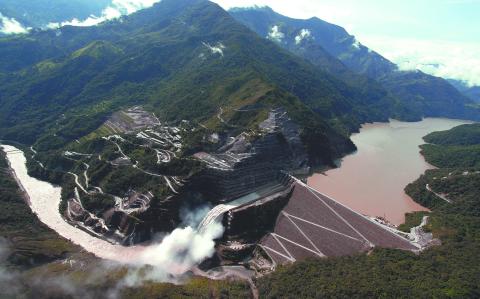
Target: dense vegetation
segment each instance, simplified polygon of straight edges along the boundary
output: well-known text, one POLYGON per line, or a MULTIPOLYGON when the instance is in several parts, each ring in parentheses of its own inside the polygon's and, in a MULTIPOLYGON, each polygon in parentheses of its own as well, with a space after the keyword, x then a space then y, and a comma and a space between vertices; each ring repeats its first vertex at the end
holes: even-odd
MULTIPOLYGON (((449 167, 429 171, 417 181, 406 188, 407 193, 420 203, 432 209, 427 229, 433 232, 434 236, 443 240, 441 246, 431 248, 419 255, 393 250, 376 250, 368 255, 322 260, 311 260, 284 267, 273 274, 259 280, 260 295, 265 298, 448 298, 478 298, 480 294, 480 265, 478 261, 480 246, 480 209, 478 191, 480 187, 480 174, 476 173, 478 167, 471 168, 467 175, 463 165, 472 165, 472 162, 462 162, 459 156, 447 149, 451 146, 461 147, 465 141, 464 134, 478 139, 478 125, 470 125, 456 128, 448 132, 435 133, 425 138, 431 142, 439 136, 444 136, 450 145, 436 147, 444 152, 446 158, 436 163, 436 153, 424 149, 424 155, 428 161, 440 167, 449 167), (450 204, 425 189, 428 182, 436 193, 444 194, 454 202, 450 204), (456 165, 448 160, 455 161, 456 165)), ((406 229, 419 223, 424 212, 407 215, 407 223, 400 229, 406 229)), ((463 146, 465 154, 471 150, 470 146, 463 146)))
POLYGON ((284 35, 278 40, 277 44, 314 64, 344 81, 363 93, 367 99, 389 98, 394 102, 393 106, 382 108, 391 116, 405 120, 416 120, 423 116, 438 117, 463 118, 478 120, 480 116, 479 110, 472 100, 463 95, 445 80, 419 72, 407 72, 399 71, 397 66, 374 51, 364 46, 343 28, 316 18, 306 20, 294 19, 279 14, 267 7, 231 9, 231 14, 238 20, 262 36, 272 39, 269 34, 273 27, 277 26, 278 31, 284 35))
POLYGON ((439 168, 430 170, 416 182, 407 187, 407 191, 411 194, 413 194, 415 199, 422 202, 426 207, 439 206, 449 210, 458 208, 461 205, 464 209, 463 213, 472 216, 480 216, 480 210, 478 207, 478 192, 480 185, 480 134, 478 124, 460 126, 444 132, 437 132, 427 135, 425 138, 430 144, 422 146, 422 152, 428 162, 439 168), (442 194, 455 203, 450 206, 431 192, 428 192, 425 187, 428 183, 432 190, 438 194, 442 194), (464 137, 469 136, 469 141, 464 137))
MULTIPOLYGON (((320 150, 339 156, 335 149, 349 142, 343 136, 366 121, 387 119, 390 102, 381 97, 375 99, 367 109, 364 104, 366 96, 356 89, 261 38, 235 21, 231 16, 216 5, 207 1, 195 0, 170 1, 166 0, 153 7, 124 18, 93 27, 85 28, 64 27, 57 32, 52 31, 36 32, 28 36, 9 37, 0 40, 0 73, 9 73, 1 81, 0 136, 5 139, 15 140, 30 144, 37 142, 40 149, 58 148, 95 130, 113 112, 121 108, 141 104, 156 112, 159 117, 169 120, 213 121, 220 107, 224 107, 227 118, 238 119, 239 109, 247 105, 260 104, 260 115, 271 106, 286 106, 296 120, 315 124, 316 128, 306 132, 319 131, 329 138, 320 150)), ((246 127, 257 121, 257 115, 242 114, 246 127)))
POLYGON ((478 103, 480 102, 480 86, 471 86, 465 81, 456 80, 452 79, 447 80, 461 92, 472 100, 478 103))
POLYGON ((424 137, 425 141, 432 144, 443 145, 463 146, 466 145, 476 145, 480 144, 480 125, 476 124, 471 125, 462 125, 454 128, 448 131, 436 132, 430 134, 424 137))
MULTIPOLYGON (((436 177, 433 183, 439 188, 442 184, 451 188, 456 185, 466 185, 477 182, 478 178, 477 171, 480 170, 480 124, 477 124, 459 126, 448 131, 439 132, 435 132, 425 136, 424 140, 430 144, 421 145, 422 153, 428 162, 442 169, 439 169, 427 172, 427 176, 432 178, 436 177)), ((473 185, 465 189, 473 191, 473 185)))
MULTIPOLYGON (((419 73, 400 73, 374 81, 348 71, 336 57, 362 68, 356 71, 375 77, 389 73, 393 66, 376 54, 365 56, 344 52, 356 41, 348 35, 338 54, 326 53, 319 45, 310 45, 315 51, 305 55, 315 66, 279 48, 275 43, 264 40, 238 23, 216 5, 202 0, 164 0, 151 9, 91 28, 66 28, 0 39, 0 138, 34 145, 40 151, 36 157, 48 170, 29 157, 29 169, 34 175, 64 185, 64 198, 71 198, 75 183, 67 171, 82 172, 84 163, 89 162, 92 183, 120 196, 132 187, 140 191, 153 191, 157 197, 153 204, 168 192, 165 184, 136 170, 112 167, 93 158, 83 158, 73 161, 63 157, 63 151, 67 149, 104 156, 108 160, 118 158, 117 150, 100 139, 103 122, 116 110, 140 104, 173 123, 186 119, 204 126, 206 131, 185 137, 185 155, 203 149, 202 139, 205 132, 236 133, 253 128, 265 118, 269 108, 283 106, 302 128, 302 137, 314 164, 327 163, 355 147, 346 136, 363 122, 387 119, 391 116, 415 119, 422 115, 440 115, 476 118, 472 105, 442 80, 419 73), (222 123, 217 116, 220 106, 224 110, 222 123)), ((430 249, 419 256, 394 250, 375 250, 372 254, 336 259, 312 260, 281 268, 275 273, 258 280, 261 297, 279 298, 350 297, 479 297, 480 214, 477 191, 480 187, 479 160, 478 126, 467 126, 448 133, 434 134, 425 139, 431 143, 422 148, 427 160, 442 169, 432 170, 406 189, 419 202, 433 209, 428 228, 444 242, 443 246, 430 249), (427 188, 427 183, 438 194, 444 194, 454 202, 449 204, 427 188)), ((54 291, 60 292, 57 297, 77 295, 78 288, 96 295, 111 291, 129 270, 123 268, 101 269, 98 280, 85 279, 97 271, 95 260, 42 226, 26 206, 7 170, 4 159, 0 156, 0 198, 2 202, 0 234, 6 238, 9 249, 7 268, 27 270, 21 274, 22 292, 38 291, 39 296, 54 291), (35 276, 57 279, 57 273, 66 273, 75 293, 50 285, 43 289, 29 279, 35 276), (71 256, 88 267, 74 267, 62 261, 71 256)), ((150 282, 139 288, 122 289, 120 293, 127 297, 249 297, 248 287, 242 283, 213 282, 201 279, 194 279, 182 287, 150 282)), ((175 175, 187 175, 198 167, 195 162, 173 161, 169 166, 151 166, 152 151, 126 147, 125 151, 145 169, 175 175)), ((88 209, 100 214, 114 204, 111 198, 89 195, 81 198, 88 209)), ((419 223, 420 214, 409 215, 405 229, 419 223)), ((172 218, 150 214, 148 219, 155 223, 172 218)), ((310 22, 329 27, 327 23, 313 18, 310 22)), ((336 28, 334 32, 346 34, 342 28, 336 28)), ((364 46, 359 53, 370 53, 364 46)))
POLYGON ((470 168, 474 168, 478 169, 480 166, 480 145, 462 146, 441 146, 429 144, 422 146, 422 153, 428 157, 428 162, 434 165, 444 168, 462 168, 468 171, 470 168))

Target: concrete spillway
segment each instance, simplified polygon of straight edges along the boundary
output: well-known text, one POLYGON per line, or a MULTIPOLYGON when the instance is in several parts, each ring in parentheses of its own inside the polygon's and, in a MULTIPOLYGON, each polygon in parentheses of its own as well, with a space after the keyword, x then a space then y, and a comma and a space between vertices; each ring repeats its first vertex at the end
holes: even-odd
POLYGON ((227 204, 221 204, 216 206, 207 214, 199 225, 197 230, 200 233, 204 232, 208 226, 215 222, 226 213, 229 211, 239 207, 243 205, 248 204, 257 200, 261 197, 260 192, 255 192, 237 199, 227 204))

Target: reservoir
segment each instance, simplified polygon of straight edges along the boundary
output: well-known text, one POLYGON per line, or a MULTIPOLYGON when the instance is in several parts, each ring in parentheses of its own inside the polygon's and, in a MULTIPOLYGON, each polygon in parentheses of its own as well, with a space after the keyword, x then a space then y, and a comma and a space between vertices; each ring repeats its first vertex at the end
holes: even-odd
POLYGON ((397 225, 404 222, 404 214, 409 212, 427 210, 415 202, 405 194, 404 189, 408 184, 414 181, 428 169, 433 168, 424 159, 420 153, 419 146, 425 143, 422 137, 432 132, 446 130, 462 124, 469 123, 465 121, 434 118, 427 118, 420 122, 408 123, 393 120, 388 123, 376 123, 363 125, 359 133, 351 136, 358 149, 357 152, 344 158, 338 168, 329 170, 324 173, 315 174, 308 179, 308 185, 334 198, 338 201, 359 212, 369 216, 380 216, 397 225))

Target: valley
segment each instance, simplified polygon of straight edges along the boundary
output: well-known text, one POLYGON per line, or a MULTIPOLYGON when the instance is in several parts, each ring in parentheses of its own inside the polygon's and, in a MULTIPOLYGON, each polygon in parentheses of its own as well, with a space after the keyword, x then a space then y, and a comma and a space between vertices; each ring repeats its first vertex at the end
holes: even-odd
POLYGON ((38 10, 48 4, 38 1, 15 6, 11 0, 0 5, 0 31, 19 20, 30 27, 0 36, 0 253, 0 298, 148 298, 152 297, 235 298, 473 298, 480 297, 478 258, 479 239, 478 190, 480 139, 480 109, 474 88, 463 82, 432 76, 417 70, 405 70, 368 47, 345 29, 318 18, 297 19, 284 16, 267 7, 230 8, 205 0, 103 0, 95 4, 75 0, 63 9, 38 10), (79 20, 60 24, 62 17, 88 19, 89 27, 79 20))
MULTIPOLYGON (((213 156, 205 153, 193 155, 207 164, 207 172, 202 171, 188 179, 202 185, 204 191, 198 191, 197 197, 207 190, 206 196, 211 204, 216 202, 221 204, 204 212, 203 217, 187 226, 178 226, 172 234, 179 230, 191 230, 201 238, 211 239, 211 255, 215 244, 217 262, 210 261, 208 268, 238 263, 252 269, 259 275, 270 272, 280 265, 309 257, 341 256, 371 250, 378 246, 384 248, 399 248, 416 252, 431 246, 432 239, 419 244, 414 240, 430 238, 419 236, 418 230, 410 235, 397 231, 383 222, 380 216, 371 214, 366 217, 353 211, 320 192, 323 185, 314 190, 287 174, 281 174, 281 170, 294 166, 293 171, 304 162, 306 156, 300 152, 286 159, 287 164, 264 164, 268 172, 248 163, 240 168, 237 164, 262 156, 262 152, 257 150, 244 151, 251 146, 245 141, 243 134, 229 142, 226 154, 213 156), (264 214, 249 223, 244 223, 250 215, 264 214), (237 177, 230 183, 224 174, 232 172, 237 177), (212 229, 221 224, 223 229, 211 235, 212 229), (272 184, 275 177, 281 175, 278 183, 272 184), (247 185, 245 176, 254 182, 247 185), (216 186, 209 186, 212 177, 216 186), (222 187, 221 179, 229 183, 222 187), (245 185, 241 189, 234 185, 245 185), (270 230, 274 231, 264 236, 270 230), (323 243, 326 238, 329 242, 323 243)), ((155 254, 166 255, 162 251, 163 242, 156 244, 144 243, 133 245, 141 240, 136 236, 141 232, 135 227, 145 221, 135 220, 130 234, 126 225, 116 227, 111 215, 119 214, 136 219, 149 212, 151 203, 156 194, 154 190, 141 194, 130 188, 125 198, 103 192, 104 188, 91 184, 88 173, 91 165, 81 159, 95 159, 118 168, 132 168, 161 181, 171 195, 166 200, 182 195, 174 188, 181 188, 187 181, 178 177, 169 177, 143 170, 151 165, 138 162, 122 150, 123 144, 134 137, 148 142, 143 147, 166 145, 181 148, 178 137, 174 137, 176 143, 167 139, 172 133, 159 134, 154 127, 162 126, 158 119, 152 118, 152 122, 138 126, 127 134, 98 137, 107 146, 113 146, 117 157, 114 164, 105 153, 81 153, 74 151, 66 151, 63 156, 78 163, 85 172, 76 174, 68 172, 74 179, 73 191, 59 189, 30 177, 27 173, 26 160, 22 152, 11 146, 3 147, 21 185, 29 196, 32 210, 39 216, 40 220, 64 237, 81 246, 96 256, 128 265, 150 265, 160 267, 145 260, 145 252, 160 250, 155 254), (82 198, 99 195, 111 197, 115 206, 91 210, 86 209, 82 203, 82 198), (73 198, 67 200, 66 210, 63 215, 58 212, 63 198, 62 194, 72 194, 73 198), (57 205, 46 204, 56 197, 57 205), (45 194, 33 192, 37 189, 44 190, 45 194), (145 131, 146 126, 152 127, 145 131)), ((269 118, 260 126, 266 135, 256 142, 254 148, 262 144, 271 153, 275 146, 272 140, 265 144, 262 140, 273 134, 278 134, 278 130, 295 134, 295 127, 282 111, 272 111, 269 118)), ((182 275, 187 270, 194 270, 171 264, 166 270, 172 275, 182 275)), ((106 124, 117 129, 124 126, 109 119, 106 124)), ((137 107, 134 111, 148 119, 147 114, 137 107)), ((279 147, 275 156, 281 158, 283 150, 279 147)), ((150 164, 163 163, 152 157, 150 164)), ((404 138, 399 135, 395 142, 403 143, 404 138)), ((413 142, 407 152, 418 148, 413 142)), ((291 149, 295 138, 288 137, 291 149)), ((193 272, 210 277, 205 272, 193 272)), ((192 197, 193 188, 186 192, 192 197)), ((175 213, 171 206, 166 212, 175 213)), ((161 231, 168 231, 167 227, 160 227, 161 231)), ((386 140, 374 139, 382 144, 386 140)), ((174 128, 175 133, 184 129, 174 128)), ((222 270, 227 272, 231 270, 227 267, 222 270)), ((409 131, 401 131, 405 136, 409 131)), ((158 153, 152 150, 153 157, 158 153)), ((175 153, 169 150, 174 158, 175 153)))

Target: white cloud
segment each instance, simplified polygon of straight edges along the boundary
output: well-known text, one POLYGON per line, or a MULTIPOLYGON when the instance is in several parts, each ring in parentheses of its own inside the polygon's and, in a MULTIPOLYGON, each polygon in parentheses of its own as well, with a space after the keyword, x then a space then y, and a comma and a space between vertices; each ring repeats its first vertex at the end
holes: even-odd
POLYGON ((354 37, 354 42, 352 43, 352 47, 356 49, 360 49, 361 45, 361 43, 355 38, 354 37))
MULTIPOLYGON (((348 3, 342 3, 338 1, 330 0, 316 1, 312 0, 245 0, 210 0, 217 3, 226 9, 234 7, 245 7, 264 6, 268 6, 280 13, 295 18, 309 18, 315 16, 319 17, 330 22, 337 22, 348 20, 352 17, 358 8, 353 6, 356 1, 352 0, 348 0, 348 3)), ((345 25, 346 21, 341 23, 345 25)))
POLYGON ((0 294, 9 298, 16 298, 18 294, 19 287, 17 273, 13 271, 5 266, 5 262, 11 253, 10 244, 8 240, 0 236, 0 294))
POLYGON ((310 38, 311 36, 311 31, 308 29, 302 29, 299 33, 295 38, 295 42, 298 46, 303 40, 310 38))
POLYGON ((215 251, 215 240, 223 236, 224 228, 220 220, 215 221, 208 225, 204 231, 200 232, 197 230, 198 226, 211 209, 211 206, 207 205, 193 210, 181 209, 182 226, 165 236, 157 243, 152 244, 139 250, 133 265, 129 268, 129 272, 125 278, 117 286, 121 288, 125 286, 130 287, 140 285, 146 281, 170 281, 175 282, 183 274, 213 255, 215 251), (145 264, 151 266, 150 268, 145 268, 145 264))
POLYGON ((428 40, 406 39, 402 39, 386 37, 365 37, 364 41, 371 47, 393 62, 397 63, 402 70, 420 70, 424 72, 435 76, 460 80, 467 82, 470 85, 480 85, 480 44, 476 43, 458 42, 428 40))
POLYGON ((217 43, 216 46, 213 46, 207 43, 203 42, 201 43, 210 50, 212 54, 218 54, 222 56, 223 58, 224 54, 223 50, 227 48, 220 42, 217 43))
POLYGON ((277 42, 281 42, 285 36, 285 34, 280 31, 279 26, 275 25, 276 26, 273 26, 267 36, 267 38, 271 39, 272 40, 277 42))
POLYGON ((156 3, 162 0, 113 0, 111 5, 103 10, 101 16, 96 16, 92 15, 86 19, 82 20, 75 18, 71 20, 58 23, 50 23, 46 25, 46 28, 53 29, 68 25, 75 26, 79 26, 83 27, 94 26, 105 21, 114 19, 118 18, 123 15, 127 15, 135 12, 141 9, 147 8, 152 6, 156 3))
POLYGON ((28 33, 29 29, 31 29, 32 28, 27 28, 25 27, 16 20, 13 18, 9 18, 5 16, 0 13, 0 33, 7 34, 17 34, 28 33))

